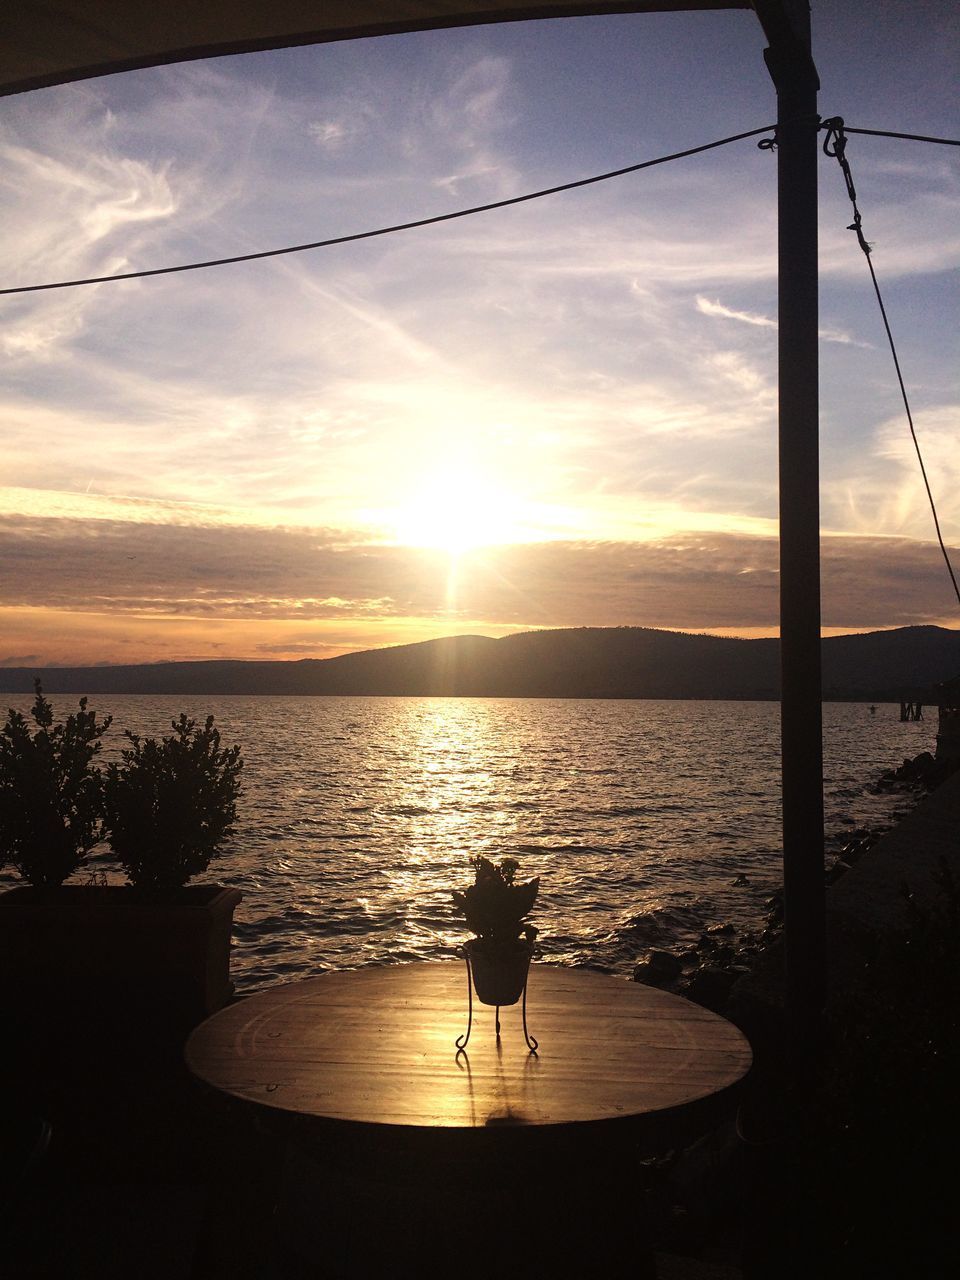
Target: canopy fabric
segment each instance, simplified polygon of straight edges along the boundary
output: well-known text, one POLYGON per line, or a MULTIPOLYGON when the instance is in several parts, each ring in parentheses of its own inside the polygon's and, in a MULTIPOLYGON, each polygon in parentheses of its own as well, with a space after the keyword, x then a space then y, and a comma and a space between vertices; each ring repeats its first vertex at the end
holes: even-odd
POLYGON ((635 12, 755 8, 749 0, 637 0, 591 3, 580 0, 558 0, 540 4, 528 0, 340 0, 9 0, 0 16, 0 96, 126 70, 200 58, 425 29, 540 18, 635 12))

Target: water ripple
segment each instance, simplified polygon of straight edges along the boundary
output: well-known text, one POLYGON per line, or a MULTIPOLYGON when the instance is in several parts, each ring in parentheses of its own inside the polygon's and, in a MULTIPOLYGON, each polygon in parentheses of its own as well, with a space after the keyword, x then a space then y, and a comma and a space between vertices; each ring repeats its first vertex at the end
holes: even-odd
MULTIPOLYGON (((542 876, 536 915, 546 959, 625 973, 650 945, 677 949, 727 919, 741 929, 756 928, 781 879, 778 706, 770 703, 384 698, 108 697, 95 699, 97 713, 113 713, 116 726, 144 734, 164 732, 181 711, 201 719, 212 711, 225 742, 241 742, 246 763, 237 838, 209 876, 239 885, 245 896, 237 912, 233 968, 241 991, 337 968, 451 957, 465 932, 452 911, 450 890, 470 880, 469 855, 517 856, 525 874, 542 876)), ((855 827, 888 824, 903 801, 874 787, 879 773, 932 746, 935 725, 900 721, 893 706, 872 715, 858 703, 824 705, 827 848, 844 844, 855 827)))

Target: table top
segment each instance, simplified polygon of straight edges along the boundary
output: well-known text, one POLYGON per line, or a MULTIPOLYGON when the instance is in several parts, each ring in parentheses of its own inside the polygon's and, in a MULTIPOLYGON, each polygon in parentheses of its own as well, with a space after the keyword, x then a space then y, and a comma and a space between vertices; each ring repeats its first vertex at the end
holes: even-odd
POLYGON ((520 1005, 501 1010, 501 1040, 496 1039, 494 1009, 474 1003, 473 1029, 466 1052, 456 1054, 455 1041, 468 1024, 466 966, 451 962, 379 967, 333 973, 257 993, 215 1014, 192 1033, 185 1051, 192 1074, 227 1094, 270 1109, 323 1120, 438 1129, 467 1129, 503 1125, 553 1126, 641 1117, 685 1107, 727 1091, 744 1076, 753 1060, 749 1044, 739 1030, 723 1018, 684 999, 641 984, 587 971, 533 964, 527 992, 527 1022, 540 1047, 534 1056, 524 1043, 520 1005))

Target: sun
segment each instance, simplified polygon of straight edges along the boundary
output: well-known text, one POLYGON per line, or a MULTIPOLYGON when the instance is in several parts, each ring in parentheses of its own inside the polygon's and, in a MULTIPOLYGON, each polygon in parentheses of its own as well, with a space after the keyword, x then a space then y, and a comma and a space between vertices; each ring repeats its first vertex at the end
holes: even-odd
POLYGON ((397 540, 404 545, 434 548, 456 556, 475 548, 521 540, 524 531, 519 499, 506 485, 466 463, 455 463, 436 469, 417 483, 413 492, 396 514, 394 522, 397 540))

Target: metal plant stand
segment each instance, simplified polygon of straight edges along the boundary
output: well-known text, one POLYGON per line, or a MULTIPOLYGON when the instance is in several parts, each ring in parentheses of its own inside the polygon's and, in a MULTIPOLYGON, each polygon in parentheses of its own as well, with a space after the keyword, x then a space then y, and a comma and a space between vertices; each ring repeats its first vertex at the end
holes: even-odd
MULTIPOLYGON (((473 1015, 473 990, 474 984, 470 956, 466 949, 463 953, 467 970, 468 992, 468 1026, 466 1032, 456 1039, 455 1043, 458 1055, 464 1052, 469 1041, 472 1029, 473 1015)), ((536 1055, 540 1043, 528 1032, 526 1012, 527 986, 527 978, 525 977, 522 992, 521 1002, 522 1012, 522 1025, 525 1042, 531 1054, 536 1055)), ((495 1005, 495 1019, 496 1035, 498 1042, 501 1036, 500 1005, 495 1005)))

